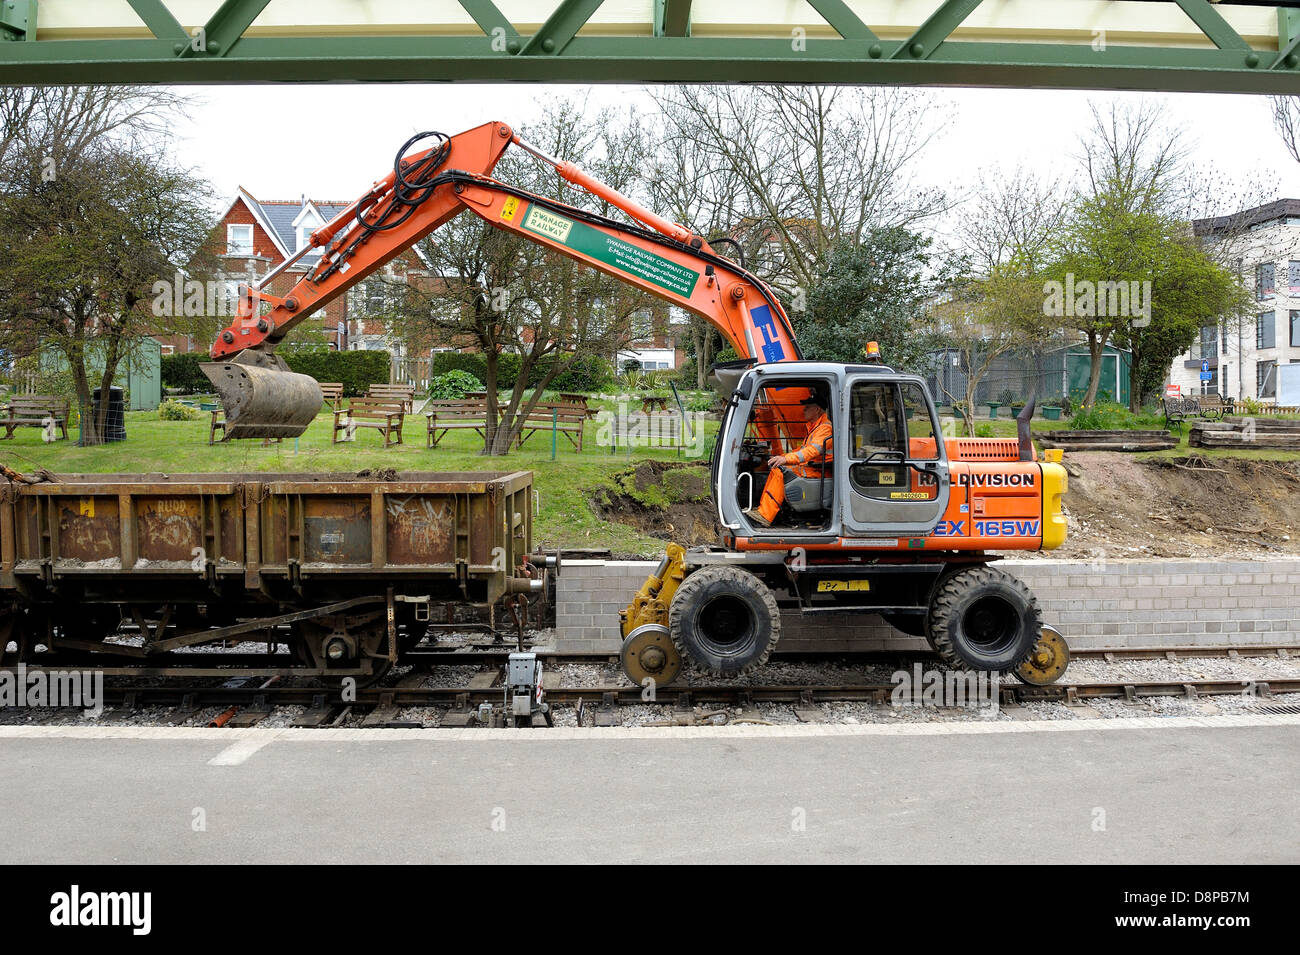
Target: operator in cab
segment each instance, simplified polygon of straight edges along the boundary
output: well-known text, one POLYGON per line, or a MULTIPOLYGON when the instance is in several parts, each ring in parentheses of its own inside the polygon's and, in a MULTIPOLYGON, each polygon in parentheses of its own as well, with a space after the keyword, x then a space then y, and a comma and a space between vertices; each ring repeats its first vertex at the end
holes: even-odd
POLYGON ((745 515, 752 523, 769 528, 774 522, 785 499, 785 483, 787 475, 817 479, 830 474, 833 462, 832 445, 832 426, 827 410, 826 400, 817 393, 800 401, 804 421, 809 424, 808 438, 804 445, 786 454, 773 455, 767 461, 770 470, 758 507, 745 511, 745 515))

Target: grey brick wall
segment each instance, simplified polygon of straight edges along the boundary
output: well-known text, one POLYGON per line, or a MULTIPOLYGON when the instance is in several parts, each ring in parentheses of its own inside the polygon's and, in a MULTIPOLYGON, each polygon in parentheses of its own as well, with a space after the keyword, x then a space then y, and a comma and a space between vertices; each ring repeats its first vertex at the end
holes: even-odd
MULTIPOLYGON (((1300 635, 1300 560, 1215 562, 1155 560, 1090 564, 1072 561, 1036 559, 999 561, 998 566, 1022 579, 1037 594, 1046 622, 1060 629, 1072 646, 1083 648, 1215 644, 1264 644, 1286 642, 1300 635)), ((567 651, 619 651, 618 613, 657 565, 650 561, 566 561, 557 584, 556 650, 567 651)), ((875 616, 784 613, 780 650, 912 649, 925 647, 924 641, 901 634, 875 616)))

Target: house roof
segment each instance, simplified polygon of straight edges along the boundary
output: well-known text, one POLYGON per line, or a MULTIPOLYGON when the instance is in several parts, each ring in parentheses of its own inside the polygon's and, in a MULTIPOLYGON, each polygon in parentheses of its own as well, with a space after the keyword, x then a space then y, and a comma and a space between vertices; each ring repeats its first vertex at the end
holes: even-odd
POLYGON ((1213 235, 1246 228, 1271 221, 1292 217, 1300 217, 1300 199, 1282 199, 1229 215, 1193 220, 1194 233, 1198 236, 1213 235))
MULTIPOLYGON (((315 200, 304 196, 298 200, 258 200, 246 189, 241 186, 226 213, 242 199, 264 230, 271 238, 281 255, 287 258, 298 250, 296 223, 300 223, 313 211, 319 220, 318 226, 330 222, 349 206, 349 202, 315 200)), ((300 262, 309 267, 319 259, 320 251, 314 249, 305 254, 300 262)), ((428 262, 418 247, 412 247, 422 266, 428 268, 428 262)))
MULTIPOLYGON (((347 207, 348 203, 327 202, 305 198, 298 200, 275 200, 259 201, 253 198, 244 190, 245 197, 258 207, 254 211, 266 224, 267 231, 271 233, 284 254, 291 255, 299 248, 294 223, 310 210, 315 210, 319 215, 321 225, 330 221, 347 207)), ((310 263, 319 257, 319 250, 314 250, 305 255, 302 261, 310 263)))

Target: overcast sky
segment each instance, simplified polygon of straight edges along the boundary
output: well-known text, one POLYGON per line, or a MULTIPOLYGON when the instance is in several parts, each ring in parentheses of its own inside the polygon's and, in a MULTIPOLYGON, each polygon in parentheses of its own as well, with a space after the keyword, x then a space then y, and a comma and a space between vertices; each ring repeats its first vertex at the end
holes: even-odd
MULTIPOLYGON (((295 199, 301 196, 348 202, 390 169, 396 149, 413 132, 431 129, 452 133, 495 119, 522 126, 537 114, 536 104, 549 96, 574 92, 572 86, 388 84, 282 85, 179 88, 192 102, 178 134, 184 161, 205 173, 226 203, 241 184, 259 199, 295 199)), ((1149 96, 1163 104, 1171 120, 1192 135, 1195 163, 1214 166, 1233 180, 1260 179, 1272 192, 1271 198, 1300 198, 1300 166, 1288 155, 1273 129, 1267 97, 1225 94, 1145 94, 1028 90, 934 90, 943 131, 916 166, 917 175, 960 196, 981 171, 1022 164, 1033 171, 1071 171, 1078 133, 1090 123, 1089 102, 1149 96)), ((596 105, 649 97, 642 87, 597 86, 585 91, 596 105)))

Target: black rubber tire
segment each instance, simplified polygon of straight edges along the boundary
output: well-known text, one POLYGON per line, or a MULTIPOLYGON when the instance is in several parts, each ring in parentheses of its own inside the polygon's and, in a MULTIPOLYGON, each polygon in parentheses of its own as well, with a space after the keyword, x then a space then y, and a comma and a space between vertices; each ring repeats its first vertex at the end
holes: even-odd
POLYGON ((671 638, 678 651, 714 676, 734 676, 749 672, 767 661, 780 636, 780 616, 776 601, 770 589, 760 578, 738 567, 704 567, 688 575, 674 596, 669 611, 669 629, 671 638))
POLYGON ((948 666, 979 670, 1006 672, 1013 670, 1029 657, 1034 648, 1042 625, 1040 610, 1035 596, 1021 581, 1009 574, 984 565, 960 571, 941 581, 931 605, 928 620, 933 647, 948 666))

